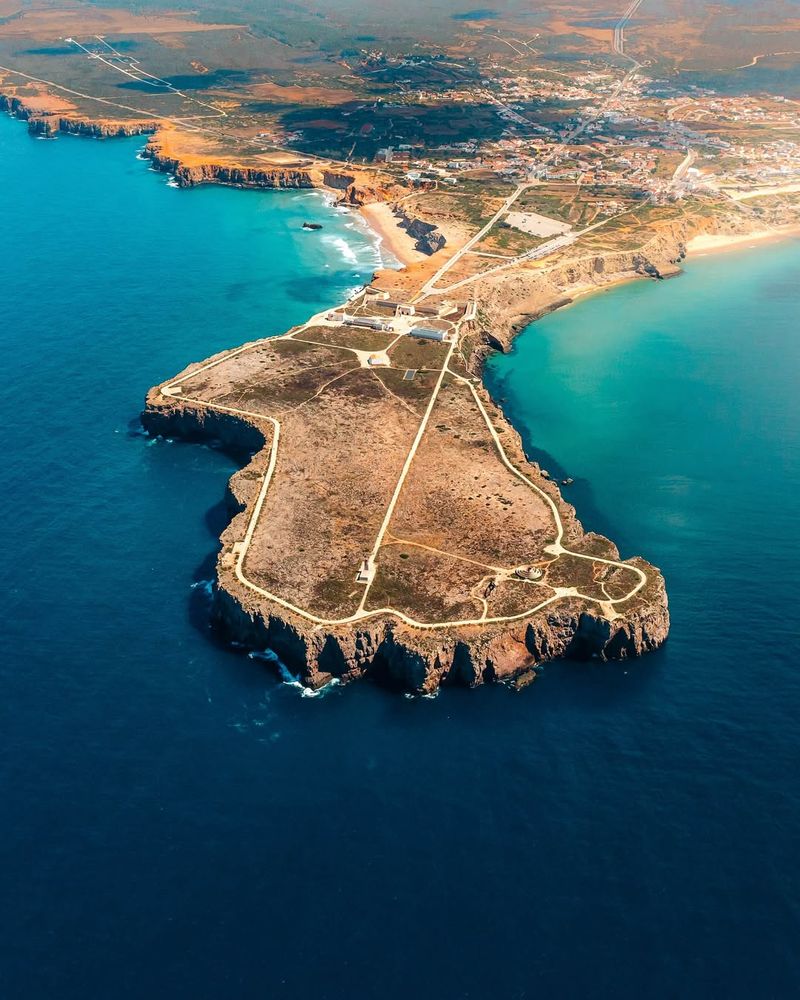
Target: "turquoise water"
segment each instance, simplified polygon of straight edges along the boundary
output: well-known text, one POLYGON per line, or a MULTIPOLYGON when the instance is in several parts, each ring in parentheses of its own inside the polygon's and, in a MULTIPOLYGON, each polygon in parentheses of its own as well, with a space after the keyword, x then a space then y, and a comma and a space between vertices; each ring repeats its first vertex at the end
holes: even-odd
POLYGON ((664 567, 675 626, 666 649, 635 664, 553 666, 526 692, 450 690, 434 700, 407 700, 363 684, 306 699, 254 661, 218 644, 208 626, 207 595, 231 461, 208 448, 148 441, 136 432, 144 390, 189 361, 299 320, 368 276, 376 250, 348 216, 329 212, 315 195, 173 190, 135 158, 138 142, 32 141, 15 122, 0 121, 0 339, 3 355, 0 563, 2 569, 0 943, 0 996, 13 998, 268 997, 304 998, 751 997, 796 995, 798 985, 798 708, 796 572, 798 248, 792 244, 700 263, 676 283, 632 285, 550 317, 519 338, 516 353, 489 366, 493 387, 551 470, 576 476, 572 494, 586 525, 610 532, 626 555, 639 551, 664 567), (299 230, 306 217, 324 222, 322 234, 299 230))

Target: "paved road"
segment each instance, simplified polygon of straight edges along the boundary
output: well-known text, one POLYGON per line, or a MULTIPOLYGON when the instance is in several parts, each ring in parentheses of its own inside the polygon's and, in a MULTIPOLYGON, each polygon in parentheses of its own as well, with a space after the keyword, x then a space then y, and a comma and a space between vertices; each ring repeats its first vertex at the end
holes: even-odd
POLYGON ((645 0, 632 0, 631 4, 615 26, 612 41, 612 49, 614 53, 623 57, 634 63, 638 68, 640 64, 625 52, 625 28, 645 0))
POLYGON ((496 223, 511 207, 523 192, 533 185, 529 183, 524 183, 519 185, 513 193, 506 199, 501 207, 483 228, 477 233, 460 249, 440 267, 437 271, 422 287, 415 298, 424 297, 432 293, 439 278, 452 268, 457 262, 491 230, 496 223))
MULTIPOLYGON (((488 234, 501 217, 506 214, 524 191, 531 187, 532 183, 524 183, 519 186, 487 224, 447 261, 439 269, 422 287, 415 298, 424 298, 434 294, 443 294, 489 275, 527 261, 539 259, 564 248, 574 242, 580 237, 612 219, 605 220, 580 232, 558 237, 504 264, 461 280, 443 289, 436 287, 440 278, 445 274, 488 234)), ((540 175, 558 154, 560 149, 573 143, 603 112, 608 107, 617 101, 629 83, 641 68, 641 64, 625 53, 624 28, 645 0, 633 0, 615 26, 612 41, 612 50, 632 63, 632 67, 614 89, 597 114, 584 119, 567 132, 562 139, 536 167, 534 173, 540 175)))

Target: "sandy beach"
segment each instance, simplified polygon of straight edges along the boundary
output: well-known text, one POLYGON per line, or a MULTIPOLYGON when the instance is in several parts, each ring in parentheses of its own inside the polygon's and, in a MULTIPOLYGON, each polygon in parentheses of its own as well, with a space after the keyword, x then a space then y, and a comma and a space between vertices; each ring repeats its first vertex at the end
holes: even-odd
POLYGON ((415 249, 414 241, 405 230, 399 227, 388 203, 379 202, 362 206, 360 212, 370 226, 379 236, 385 248, 397 258, 405 266, 429 260, 426 255, 415 249))
POLYGON ((800 235, 800 227, 794 226, 759 230, 745 234, 705 234, 697 236, 688 241, 686 245, 687 253, 691 256, 703 256, 708 254, 759 246, 769 242, 776 242, 791 237, 800 235))

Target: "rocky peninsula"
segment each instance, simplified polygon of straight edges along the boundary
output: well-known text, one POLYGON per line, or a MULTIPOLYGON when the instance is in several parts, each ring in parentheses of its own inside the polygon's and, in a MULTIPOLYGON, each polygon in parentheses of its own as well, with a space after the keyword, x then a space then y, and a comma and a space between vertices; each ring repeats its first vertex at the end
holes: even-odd
POLYGON ((271 649, 303 683, 313 687, 370 676, 414 692, 433 692, 443 683, 527 682, 540 664, 560 657, 616 659, 640 655, 661 645, 670 628, 662 574, 641 558, 621 560, 613 542, 584 530, 555 483, 524 455, 520 439, 479 382, 480 356, 487 346, 474 306, 446 304, 415 309, 371 288, 337 309, 315 317, 282 337, 255 342, 197 364, 149 393, 141 421, 150 434, 219 442, 244 463, 228 488, 231 521, 220 539, 214 617, 227 636, 251 649, 271 649))

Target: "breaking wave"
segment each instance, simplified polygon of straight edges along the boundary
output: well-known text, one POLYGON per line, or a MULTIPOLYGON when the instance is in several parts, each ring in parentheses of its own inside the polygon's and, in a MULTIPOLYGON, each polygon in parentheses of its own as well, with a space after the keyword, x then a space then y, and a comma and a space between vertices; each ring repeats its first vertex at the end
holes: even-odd
POLYGON ((358 257, 356 253, 350 245, 344 238, 336 236, 330 236, 325 239, 326 243, 336 249, 343 260, 351 264, 358 264, 358 257))
POLYGON ((333 678, 325 685, 318 689, 313 689, 306 686, 300 681, 299 677, 291 672, 274 651, 267 649, 262 651, 252 651, 247 655, 251 659, 266 662, 277 667, 283 686, 296 690, 304 698, 312 698, 323 697, 333 689, 339 686, 341 681, 337 678, 333 678))

